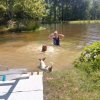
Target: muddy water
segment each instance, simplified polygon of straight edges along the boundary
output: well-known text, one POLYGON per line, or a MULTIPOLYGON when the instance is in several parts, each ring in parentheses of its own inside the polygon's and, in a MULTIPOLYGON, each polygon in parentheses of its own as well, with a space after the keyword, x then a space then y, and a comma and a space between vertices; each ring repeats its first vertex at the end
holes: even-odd
POLYGON ((11 68, 18 68, 22 67, 27 68, 30 70, 39 70, 38 68, 39 62, 38 58, 46 57, 46 59, 45 61, 47 65, 49 65, 53 64, 53 69, 56 70, 67 70, 65 69, 70 68, 73 66, 73 62, 79 55, 84 47, 84 46, 92 44, 93 42, 100 41, 100 24, 91 24, 83 25, 85 24, 80 25, 76 25, 58 24, 56 25, 46 25, 47 29, 42 31, 30 33, 16 34, 17 33, 9 34, 4 34, 0 35, 0 70, 6 69, 6 67, 11 68), (65 37, 62 41, 61 39, 61 45, 62 46, 58 47, 52 45, 52 41, 48 39, 48 35, 54 31, 55 30, 57 30, 65 35, 65 37), (47 50, 45 53, 41 52, 42 46, 42 45, 46 44, 47 46, 47 50))

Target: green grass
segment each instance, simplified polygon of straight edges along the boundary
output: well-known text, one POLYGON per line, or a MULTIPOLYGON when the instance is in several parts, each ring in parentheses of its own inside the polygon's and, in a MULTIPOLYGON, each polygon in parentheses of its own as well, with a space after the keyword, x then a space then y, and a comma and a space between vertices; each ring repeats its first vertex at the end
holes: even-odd
POLYGON ((34 31, 39 31, 47 29, 46 28, 42 26, 41 26, 34 31))
POLYGON ((79 71, 78 69, 72 68, 73 69, 69 69, 65 71, 54 72, 50 73, 45 73, 44 76, 44 99, 47 100, 99 100, 100 98, 100 94, 99 96, 100 92, 100 81, 96 82, 98 83, 91 81, 92 80, 88 77, 87 77, 86 73, 79 71), (97 88, 95 87, 98 86, 97 88))
POLYGON ((91 24, 96 23, 100 23, 100 20, 80 20, 78 21, 68 21, 69 24, 91 24))
POLYGON ((37 28, 32 30, 33 29, 28 29, 18 28, 20 29, 16 28, 8 28, 5 26, 1 26, 0 29, 0 33, 15 32, 28 32, 41 31, 46 29, 46 28, 41 26, 37 28))

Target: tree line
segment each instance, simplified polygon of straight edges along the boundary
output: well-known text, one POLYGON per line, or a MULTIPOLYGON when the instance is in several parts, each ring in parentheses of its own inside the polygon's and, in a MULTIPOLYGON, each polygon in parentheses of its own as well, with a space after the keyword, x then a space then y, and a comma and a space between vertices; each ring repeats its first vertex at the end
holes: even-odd
POLYGON ((13 20, 11 19, 16 20, 23 20, 21 19, 29 20, 31 19, 36 20, 40 20, 44 17, 46 16, 46 4, 45 0, 0 0, 0 20, 4 22, 7 20, 13 20))
POLYGON ((5 22, 7 20, 13 19, 17 20, 22 19, 32 19, 40 21, 47 21, 45 22, 53 21, 62 21, 79 20, 91 20, 100 19, 100 0, 0 0, 0 23, 1 21, 5 22))
POLYGON ((46 20, 51 21, 63 21, 78 20, 95 20, 100 19, 100 0, 46 0, 46 2, 48 5, 49 12, 47 18, 46 16, 46 20))

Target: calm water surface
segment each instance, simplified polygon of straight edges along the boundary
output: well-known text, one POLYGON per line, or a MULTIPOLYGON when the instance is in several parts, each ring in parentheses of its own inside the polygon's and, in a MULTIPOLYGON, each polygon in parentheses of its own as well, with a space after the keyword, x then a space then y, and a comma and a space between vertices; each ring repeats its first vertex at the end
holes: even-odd
POLYGON ((72 64, 74 60, 78 57, 81 52, 82 48, 84 48, 84 46, 92 44, 93 42, 100 41, 100 24, 88 24, 84 25, 84 24, 79 25, 73 24, 75 25, 61 24, 55 24, 57 25, 51 24, 53 25, 46 25, 44 26, 48 28, 45 30, 31 33, 15 34, 17 33, 9 34, 1 34, 0 37, 0 70, 5 69, 6 69, 7 65, 10 68, 20 68, 25 67, 31 70, 39 70, 37 66, 39 65, 39 58, 46 57, 46 59, 45 61, 47 65, 51 65, 51 62, 53 65, 54 70, 67 70, 67 68, 71 68, 73 66, 72 64), (52 45, 52 41, 48 39, 48 35, 54 31, 54 30, 58 30, 60 32, 58 33, 62 33, 66 36, 65 37, 62 41, 61 39, 61 45, 62 46, 58 47, 52 45), (44 53, 41 52, 41 48, 45 43, 48 47, 46 52, 44 53))

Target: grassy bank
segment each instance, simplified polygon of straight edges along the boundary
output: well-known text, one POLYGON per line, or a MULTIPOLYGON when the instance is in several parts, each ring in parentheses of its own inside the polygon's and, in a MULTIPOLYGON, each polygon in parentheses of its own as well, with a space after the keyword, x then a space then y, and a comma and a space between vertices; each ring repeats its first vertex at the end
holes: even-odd
POLYGON ((80 20, 78 21, 69 21, 66 23, 71 24, 91 24, 100 23, 100 20, 80 20))
POLYGON ((98 83, 91 81, 91 80, 87 75, 80 71, 74 68, 72 69, 61 72, 60 70, 59 72, 45 73, 44 78, 44 99, 47 100, 99 100, 100 98, 100 80, 99 82, 99 83, 98 83), (97 87, 95 86, 99 86, 99 88, 97 87))
POLYGON ((17 33, 22 32, 20 33, 27 32, 31 32, 44 30, 47 28, 41 26, 33 30, 32 29, 28 29, 18 28, 8 28, 5 26, 1 26, 0 29, 0 33, 6 33, 17 32, 15 33, 19 32, 17 33))
POLYGON ((23 32, 30 32, 44 30, 45 29, 41 24, 40 22, 32 20, 9 20, 5 25, 1 25, 0 28, 0 33, 9 33, 14 32, 18 33, 23 32))

